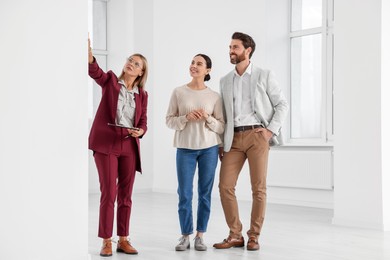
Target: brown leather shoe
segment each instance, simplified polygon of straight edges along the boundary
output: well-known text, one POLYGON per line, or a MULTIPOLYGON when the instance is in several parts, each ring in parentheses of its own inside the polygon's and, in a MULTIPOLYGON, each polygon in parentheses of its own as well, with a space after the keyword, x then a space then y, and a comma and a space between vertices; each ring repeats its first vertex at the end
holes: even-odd
POLYGON ((111 256, 112 256, 112 245, 111 240, 103 240, 103 244, 100 252, 100 256, 106 257, 111 256))
POLYGON ((138 251, 131 245, 129 240, 125 240, 121 241, 118 241, 117 246, 117 252, 121 252, 127 254, 138 254, 138 251))
POLYGON ((240 239, 232 238, 230 235, 228 238, 223 240, 221 243, 217 243, 213 245, 214 248, 219 249, 227 249, 233 247, 243 247, 245 243, 243 237, 239 238, 240 239))
POLYGON ((260 247, 258 241, 257 237, 253 236, 252 236, 250 237, 249 237, 247 245, 247 250, 253 251, 258 250, 259 250, 260 247))

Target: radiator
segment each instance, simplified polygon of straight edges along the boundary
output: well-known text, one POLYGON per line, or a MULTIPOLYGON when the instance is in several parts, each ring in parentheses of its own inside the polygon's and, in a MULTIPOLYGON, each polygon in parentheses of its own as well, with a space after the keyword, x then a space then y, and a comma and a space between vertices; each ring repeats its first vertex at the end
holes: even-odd
POLYGON ((267 186, 284 187, 318 189, 333 190, 333 165, 332 150, 276 150, 271 149, 269 156, 268 174, 267 181, 267 186))

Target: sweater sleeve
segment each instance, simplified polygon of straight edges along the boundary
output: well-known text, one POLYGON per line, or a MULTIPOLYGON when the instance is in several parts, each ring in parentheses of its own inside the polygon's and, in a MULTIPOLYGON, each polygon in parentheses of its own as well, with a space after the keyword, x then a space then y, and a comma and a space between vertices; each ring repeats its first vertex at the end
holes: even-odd
POLYGON ((176 90, 174 90, 171 97, 166 116, 166 125, 170 128, 176 130, 183 130, 185 127, 188 121, 186 117, 186 115, 179 116, 178 101, 176 93, 176 90))
POLYGON ((225 125, 223 112, 222 105, 222 100, 220 96, 215 104, 213 112, 207 119, 206 122, 207 126, 213 131, 220 135, 224 132, 224 127, 225 125))

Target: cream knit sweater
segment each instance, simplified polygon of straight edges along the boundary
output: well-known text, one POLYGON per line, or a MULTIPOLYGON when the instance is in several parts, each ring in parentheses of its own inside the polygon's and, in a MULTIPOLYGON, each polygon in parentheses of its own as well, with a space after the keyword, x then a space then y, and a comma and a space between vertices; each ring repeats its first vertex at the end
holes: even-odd
POLYGON ((186 85, 175 88, 172 94, 166 117, 166 123, 169 128, 176 130, 175 132, 173 145, 178 148, 195 149, 202 149, 212 147, 221 143, 220 135, 222 135, 224 130, 224 121, 222 107, 222 101, 220 95, 216 92, 207 87, 206 89, 200 90, 193 90, 186 85), (188 121, 185 116, 190 112, 198 109, 203 109, 210 115, 206 120, 188 121))

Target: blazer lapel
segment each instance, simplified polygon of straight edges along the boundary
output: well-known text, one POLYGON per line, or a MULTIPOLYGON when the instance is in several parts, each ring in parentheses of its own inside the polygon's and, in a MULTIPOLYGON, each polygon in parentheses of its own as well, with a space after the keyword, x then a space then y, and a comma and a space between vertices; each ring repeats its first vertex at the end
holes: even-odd
POLYGON ((112 97, 111 116, 112 117, 114 121, 112 122, 116 122, 116 118, 117 108, 119 96, 120 89, 122 85, 118 82, 119 83, 115 84, 113 88, 110 88, 112 94, 111 97, 112 97))
POLYGON ((141 104, 140 95, 136 93, 134 93, 135 101, 135 106, 136 104, 134 119, 135 119, 134 124, 136 126, 138 124, 141 113, 142 112, 140 112, 142 108, 141 109, 141 104))
POLYGON ((225 85, 224 87, 225 97, 226 104, 228 104, 228 108, 225 109, 229 109, 233 116, 233 85, 234 71, 233 71, 227 75, 225 85))

